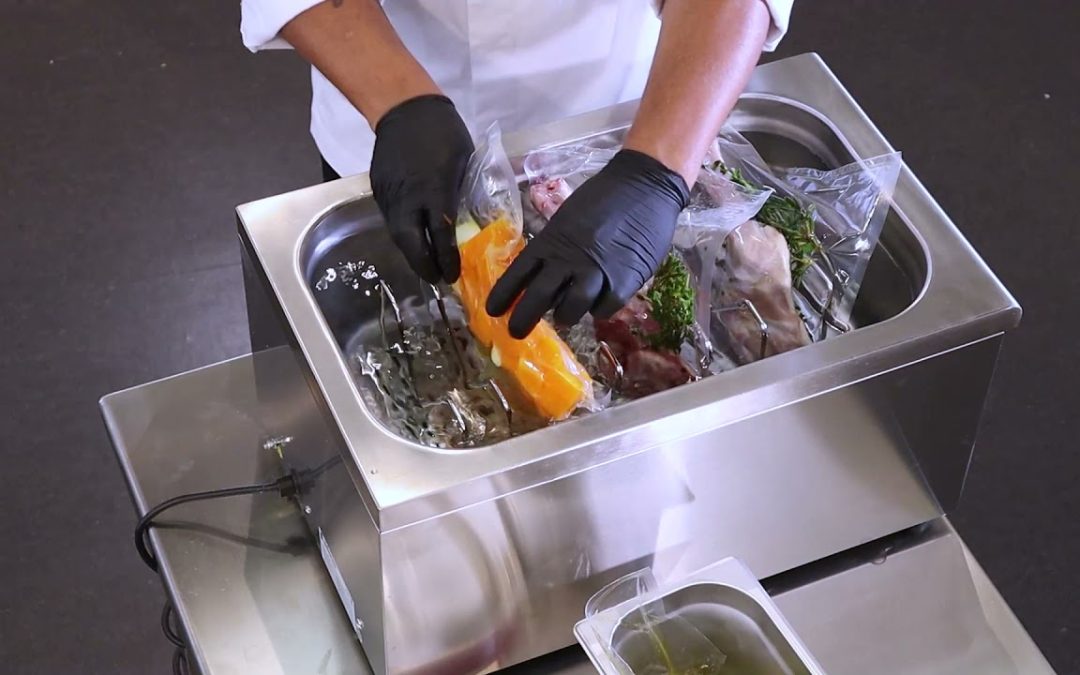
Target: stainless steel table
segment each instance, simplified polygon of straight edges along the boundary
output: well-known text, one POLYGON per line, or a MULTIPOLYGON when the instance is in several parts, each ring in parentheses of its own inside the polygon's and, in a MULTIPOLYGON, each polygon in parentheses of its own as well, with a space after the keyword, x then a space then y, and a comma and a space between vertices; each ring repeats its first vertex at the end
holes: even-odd
MULTIPOLYGON (((944 519, 880 545, 873 545, 805 567, 766 582, 780 608, 823 667, 831 675, 878 673, 949 674, 966 673, 1036 675, 1053 671, 949 524, 944 519)), ((273 494, 188 504, 166 513, 165 524, 152 533, 168 595, 173 599, 200 669, 205 675, 258 674, 363 674, 371 672, 296 505, 273 494)), ((259 416, 250 357, 245 356, 106 396, 101 403, 107 427, 139 512, 175 494, 270 480, 279 475, 279 463, 259 416)), ((579 650, 569 649, 511 669, 508 673, 584 674, 594 672, 579 650)))

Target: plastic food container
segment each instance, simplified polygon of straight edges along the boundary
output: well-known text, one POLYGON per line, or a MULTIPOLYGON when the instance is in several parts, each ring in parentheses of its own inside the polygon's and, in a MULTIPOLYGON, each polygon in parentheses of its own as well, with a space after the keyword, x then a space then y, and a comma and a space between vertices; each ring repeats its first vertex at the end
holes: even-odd
POLYGON ((637 571, 606 586, 587 602, 586 617, 575 626, 574 633, 597 669, 604 675, 820 675, 824 673, 750 571, 736 558, 727 558, 679 582, 659 587, 649 570, 637 571))

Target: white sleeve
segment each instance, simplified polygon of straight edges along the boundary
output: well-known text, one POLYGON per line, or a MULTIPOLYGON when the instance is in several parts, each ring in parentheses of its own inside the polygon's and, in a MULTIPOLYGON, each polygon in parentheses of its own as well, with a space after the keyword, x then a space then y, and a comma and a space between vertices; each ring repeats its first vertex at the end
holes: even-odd
POLYGON ((302 12, 320 3, 323 0, 241 0, 241 22, 240 29, 244 46, 253 52, 265 49, 289 48, 288 44, 277 36, 282 27, 302 12))
POLYGON ((788 30, 790 16, 794 0, 763 0, 768 7, 771 18, 771 25, 763 49, 764 51, 769 52, 774 51, 788 30))
MULTIPOLYGON (((762 51, 773 52, 787 31, 792 7, 794 0, 762 0, 766 5, 770 13, 771 23, 764 46, 762 51)), ((661 13, 665 0, 653 0, 653 5, 658 15, 661 13)))

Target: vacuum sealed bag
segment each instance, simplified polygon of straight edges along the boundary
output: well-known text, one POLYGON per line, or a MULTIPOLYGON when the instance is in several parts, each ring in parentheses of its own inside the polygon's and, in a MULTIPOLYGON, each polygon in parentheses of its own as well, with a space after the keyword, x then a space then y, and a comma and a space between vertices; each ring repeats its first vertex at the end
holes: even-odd
MULTIPOLYGON (((693 278, 687 267, 688 259, 675 249, 665 258, 656 274, 626 306, 607 319, 585 319, 582 325, 565 331, 579 358, 599 377, 615 397, 638 398, 693 381, 703 375, 699 344, 704 333, 696 324, 693 278)), ((593 143, 553 147, 535 151, 526 157, 524 167, 530 182, 529 194, 532 207, 540 214, 544 225, 576 188, 603 168, 619 150, 618 145, 593 143)))
MULTIPOLYGON (((690 206, 680 214, 671 252, 651 281, 620 311, 605 320, 586 320, 582 326, 561 330, 577 357, 616 397, 637 398, 690 382, 703 376, 803 346, 849 328, 851 311, 870 256, 876 246, 901 164, 898 152, 827 171, 809 168, 782 169, 770 167, 740 133, 726 128, 719 136, 691 193, 690 206)), ((606 140, 540 149, 525 158, 529 203, 536 223, 529 228, 538 232, 579 185, 602 169, 619 148, 606 140)))
POLYGON ((484 348, 490 351, 491 361, 514 379, 518 388, 529 400, 538 413, 549 420, 563 420, 579 408, 593 406, 592 381, 586 370, 548 322, 543 320, 522 341, 511 338, 508 327, 509 315, 495 318, 488 315, 485 306, 490 290, 524 247, 520 198, 513 171, 502 147, 498 125, 493 125, 480 141, 467 169, 457 227, 457 241, 461 258, 461 276, 453 287, 462 303, 471 333, 484 348))
POLYGON ((724 242, 731 233, 758 213, 774 192, 771 188, 743 185, 718 172, 703 170, 691 193, 691 205, 681 213, 673 240, 673 246, 682 253, 696 280, 695 316, 699 326, 706 328, 711 324, 712 292, 718 259, 724 242))
POLYGON ((535 150, 527 156, 524 162, 524 168, 529 184, 528 192, 530 205, 541 218, 530 222, 529 230, 534 233, 540 231, 569 195, 586 180, 594 175, 608 163, 618 150, 617 146, 608 146, 584 144, 577 144, 535 150))
POLYGON ((776 228, 751 220, 736 228, 726 239, 716 263, 716 282, 711 289, 710 311, 713 325, 722 325, 726 334, 725 346, 736 363, 744 364, 810 344, 811 336, 807 326, 795 305, 788 243, 776 228))
POLYGON ((735 130, 726 129, 721 132, 714 147, 711 165, 703 169, 704 182, 716 181, 717 174, 748 189, 771 188, 774 192, 754 217, 760 222, 779 231, 788 243, 791 270, 798 308, 805 319, 814 340, 822 339, 831 331, 842 332, 850 329, 850 316, 864 274, 881 232, 901 166, 900 153, 892 153, 860 161, 832 170, 808 168, 774 168, 767 165, 750 143, 735 130))
POLYGON ((638 398, 694 381, 702 375, 698 359, 694 352, 696 336, 700 333, 695 323, 693 281, 681 255, 673 251, 664 260, 644 289, 633 297, 627 305, 609 318, 594 320, 595 334, 604 358, 599 360, 600 372, 615 394, 628 398, 638 398))

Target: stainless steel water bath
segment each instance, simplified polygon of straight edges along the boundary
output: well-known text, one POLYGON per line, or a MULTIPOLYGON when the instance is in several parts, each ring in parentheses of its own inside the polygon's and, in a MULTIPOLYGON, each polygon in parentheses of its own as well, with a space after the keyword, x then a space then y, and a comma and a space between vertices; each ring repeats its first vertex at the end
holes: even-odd
MULTIPOLYGON (((939 516, 958 500, 1002 334, 1018 322, 1021 310, 910 171, 903 168, 881 240, 862 285, 853 332, 626 405, 485 447, 459 451, 433 451, 390 432, 364 401, 343 355, 343 346, 376 309, 357 296, 346 299, 312 291, 323 267, 359 257, 376 262, 401 296, 418 289, 383 229, 363 175, 244 205, 238 209, 258 392, 270 414, 268 433, 290 438, 284 459, 296 468, 327 467, 302 498, 310 525, 372 667, 379 673, 479 672, 506 666, 569 644, 586 599, 604 584, 640 567, 651 567, 661 584, 731 555, 741 558, 760 579, 939 516), (297 414, 299 397, 313 396, 324 414, 318 422, 297 414)), ((816 55, 806 55, 759 67, 731 120, 773 164, 834 166, 893 150, 816 55)), ((629 103, 506 139, 513 158, 546 144, 621 132, 635 111, 629 103)))

